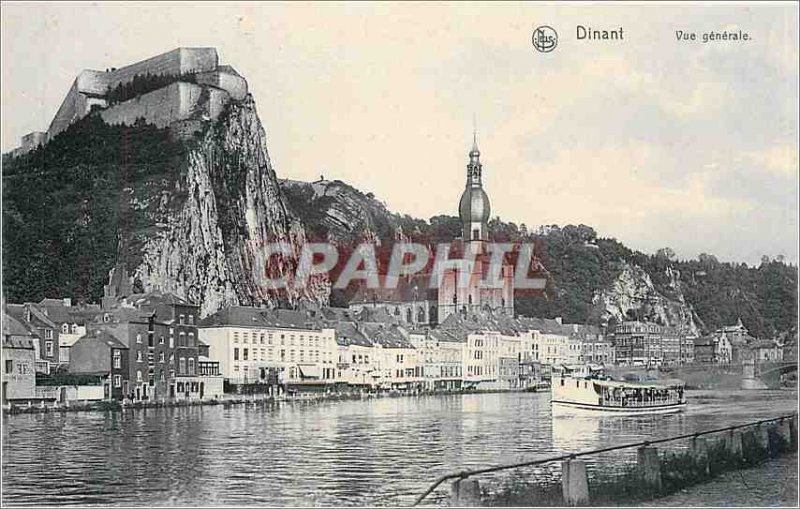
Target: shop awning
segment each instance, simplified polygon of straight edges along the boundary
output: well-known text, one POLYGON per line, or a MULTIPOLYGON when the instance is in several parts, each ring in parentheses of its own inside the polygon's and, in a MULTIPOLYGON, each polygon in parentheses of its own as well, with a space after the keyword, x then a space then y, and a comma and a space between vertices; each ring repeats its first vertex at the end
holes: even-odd
POLYGON ((298 365, 301 375, 302 379, 313 378, 317 379, 321 378, 321 368, 317 365, 298 365))

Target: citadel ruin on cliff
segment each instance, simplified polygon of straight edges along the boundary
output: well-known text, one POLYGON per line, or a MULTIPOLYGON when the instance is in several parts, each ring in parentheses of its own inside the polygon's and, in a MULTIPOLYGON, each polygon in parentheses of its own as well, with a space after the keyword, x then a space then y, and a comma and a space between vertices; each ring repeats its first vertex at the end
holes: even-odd
POLYGON ((12 152, 15 156, 24 154, 47 142, 95 109, 106 123, 132 125, 140 118, 161 128, 176 127, 178 132, 191 132, 204 120, 215 120, 229 101, 242 101, 248 94, 248 83, 232 66, 220 65, 216 48, 178 48, 173 50, 118 69, 114 68, 105 71, 85 70, 78 75, 52 120, 47 132, 31 132, 21 138, 21 146, 12 152), (143 94, 119 94, 136 81, 151 85, 143 94), (114 101, 122 96, 125 100, 114 101))

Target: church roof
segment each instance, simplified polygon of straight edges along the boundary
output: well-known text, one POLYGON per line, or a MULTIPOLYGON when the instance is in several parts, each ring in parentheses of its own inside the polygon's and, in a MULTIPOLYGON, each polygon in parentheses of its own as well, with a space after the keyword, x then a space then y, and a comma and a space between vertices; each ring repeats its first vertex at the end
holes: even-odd
POLYGON ((415 274, 411 276, 404 277, 400 277, 395 288, 386 288, 385 280, 385 276, 379 276, 379 288, 369 288, 364 284, 359 286, 350 303, 367 302, 409 302, 431 300, 436 300, 438 293, 437 288, 430 288, 430 284, 431 274, 425 274, 415 274))
POLYGON ((468 186, 462 194, 459 204, 459 217, 462 222, 487 222, 491 213, 491 206, 488 196, 482 187, 474 187, 468 186))

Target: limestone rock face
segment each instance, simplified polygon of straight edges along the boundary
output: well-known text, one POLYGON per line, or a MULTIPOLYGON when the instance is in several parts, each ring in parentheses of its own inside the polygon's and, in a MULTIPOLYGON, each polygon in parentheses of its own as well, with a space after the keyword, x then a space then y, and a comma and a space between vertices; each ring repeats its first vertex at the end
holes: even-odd
POLYGON ((665 325, 669 325, 690 334, 699 334, 691 308, 686 302, 680 288, 680 282, 674 270, 668 269, 670 296, 666 296, 656 290, 649 274, 639 266, 622 261, 622 270, 611 286, 596 293, 593 299, 593 304, 600 308, 602 320, 613 318, 619 322, 630 319, 630 315, 637 316, 640 320, 657 321, 665 325))
POLYGON ((200 137, 187 141, 187 153, 181 175, 174 187, 162 190, 158 203, 146 208, 146 223, 152 226, 138 232, 139 240, 131 243, 134 252, 128 253, 128 259, 142 260, 134 267, 129 267, 134 284, 144 291, 167 291, 201 304, 201 315, 205 316, 226 305, 295 304, 302 298, 325 304, 330 291, 328 282, 323 278, 303 290, 290 289, 276 293, 268 283, 268 278, 287 276, 295 266, 289 261, 267 256, 266 245, 271 242, 288 242, 297 255, 305 240, 304 227, 288 211, 269 158, 265 134, 252 99, 234 104, 215 122, 208 124, 200 137))
POLYGON ((370 194, 365 194, 353 187, 340 181, 319 180, 311 183, 285 179, 280 181, 282 189, 290 198, 290 204, 307 228, 313 228, 313 236, 318 240, 328 240, 336 243, 345 242, 372 242, 379 246, 382 238, 393 238, 398 228, 391 213, 384 205, 370 194))

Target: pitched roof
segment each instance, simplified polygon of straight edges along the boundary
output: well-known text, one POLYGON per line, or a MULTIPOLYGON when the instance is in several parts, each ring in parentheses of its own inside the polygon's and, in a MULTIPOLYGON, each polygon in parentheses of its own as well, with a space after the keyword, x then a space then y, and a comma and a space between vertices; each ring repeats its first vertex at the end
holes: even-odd
POLYGON ((256 327, 315 330, 321 329, 323 325, 323 317, 319 315, 315 316, 310 312, 280 309, 268 309, 240 306, 229 306, 207 317, 200 321, 198 327, 218 327, 223 326, 256 327))
POLYGON ((190 306, 197 307, 197 305, 190 302, 189 301, 169 292, 162 293, 157 291, 153 291, 145 294, 132 294, 126 298, 127 301, 137 307, 153 307, 159 305, 169 305, 190 306))
POLYGON ((405 337, 399 327, 394 325, 390 325, 371 323, 365 323, 360 326, 360 329, 367 338, 372 342, 387 348, 413 348, 413 346, 405 337))
POLYGON ((3 333, 2 337, 3 343, 3 347, 10 348, 34 349, 33 340, 34 336, 28 328, 16 319, 6 313, 3 313, 3 333))
POLYGON ((34 322, 38 322, 42 325, 55 329, 59 327, 34 305, 30 304, 6 304, 6 313, 12 316, 25 325, 32 328, 35 332, 36 328, 34 322), (27 320, 27 311, 30 310, 31 320, 27 320))
POLYGON ((372 342, 367 338, 356 323, 351 321, 342 321, 332 324, 336 331, 336 341, 338 345, 345 346, 353 345, 366 346, 371 346, 372 342))
POLYGON ((439 329, 433 329, 429 331, 430 337, 438 341, 443 342, 450 342, 465 343, 467 339, 467 335, 465 331, 456 330, 456 329, 451 330, 439 329))
POLYGON ((75 343, 78 343, 90 341, 98 341, 107 344, 110 348, 127 349, 127 345, 104 328, 97 328, 89 331, 75 343))
POLYGON ((388 313, 388 311, 382 307, 378 308, 364 307, 356 315, 356 317, 359 321, 392 324, 399 323, 399 318, 388 313))

